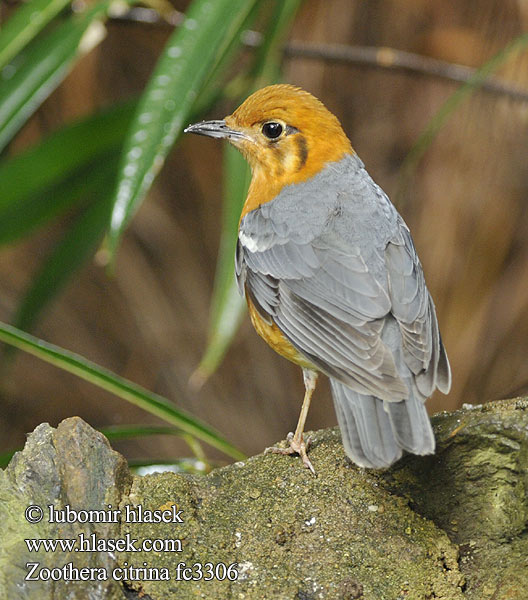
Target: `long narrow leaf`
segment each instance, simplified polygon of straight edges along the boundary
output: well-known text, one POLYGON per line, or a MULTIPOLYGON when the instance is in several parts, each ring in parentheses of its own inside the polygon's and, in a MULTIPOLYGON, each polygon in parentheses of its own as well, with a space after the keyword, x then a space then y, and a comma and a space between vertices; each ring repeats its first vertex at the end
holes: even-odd
POLYGON ((137 104, 135 100, 114 106, 65 126, 55 132, 35 146, 14 157, 3 160, 0 164, 0 180, 2 184, 2 192, 0 196, 0 222, 6 217, 4 211, 18 206, 29 200, 42 202, 42 191, 53 186, 69 177, 84 165, 88 165, 99 157, 122 145, 137 104))
POLYGON ((26 4, 22 5, 10 18, 0 31, 0 70, 23 48, 66 6, 70 4, 71 0, 32 0, 26 4))
POLYGON ((24 330, 29 330, 43 309, 59 292, 81 266, 92 256, 103 237, 110 210, 110 191, 114 181, 120 153, 115 152, 103 160, 93 168, 88 179, 79 179, 77 183, 85 186, 77 191, 77 186, 70 186, 67 190, 67 195, 80 193, 82 197, 91 196, 91 203, 67 230, 64 236, 46 259, 32 279, 30 286, 18 308, 14 321, 15 326, 24 330))
POLYGON ((99 428, 97 429, 106 436, 111 441, 127 439, 131 439, 139 437, 146 437, 156 435, 169 435, 181 437, 182 433, 180 429, 168 426, 144 425, 138 424, 140 425, 115 425, 99 428))
POLYGON ((103 39, 104 27, 99 20, 104 16, 109 0, 105 0, 83 15, 72 17, 49 33, 28 46, 16 62, 3 69, 3 79, 0 83, 0 150, 4 148, 28 118, 66 76, 76 57, 89 51, 103 39), (7 68, 9 77, 5 78, 7 68), (14 68, 14 73, 8 72, 14 68))
MULTIPOLYGON (((0 179, 2 186, 0 197, 0 244, 14 242, 38 226, 45 223, 65 210, 80 203, 84 199, 93 185, 97 185, 97 172, 101 169, 108 171, 108 159, 113 163, 114 179, 118 164, 110 156, 120 152, 136 103, 128 102, 67 126, 24 153, 0 163, 0 179)), ((111 191, 113 185, 111 181, 108 184, 111 191)))
POLYGON ((252 86, 254 91, 259 88, 277 81, 280 77, 280 71, 283 55, 283 49, 286 39, 294 20, 303 0, 284 0, 277 2, 274 13, 271 18, 270 23, 262 44, 257 55, 253 76, 252 86))
MULTIPOLYGON (((196 98, 189 116, 189 122, 194 122, 200 118, 206 113, 221 99, 239 97, 241 86, 240 81, 247 79, 246 67, 235 77, 226 82, 227 77, 233 65, 234 60, 240 52, 241 44, 244 34, 250 28, 257 17, 262 17, 263 9, 268 6, 260 0, 256 2, 248 13, 244 22, 240 23, 239 33, 235 34, 223 53, 215 63, 196 98)), ((243 90, 245 85, 241 84, 243 90)))
POLYGON ((78 355, 41 340, 7 324, 0 322, 0 341, 16 347, 106 390, 111 392, 154 415, 179 428, 183 431, 200 439, 230 456, 238 460, 244 459, 244 455, 227 441, 223 439, 219 433, 182 410, 177 408, 166 399, 141 387, 78 355))
POLYGON ((470 79, 456 90, 443 104, 431 119, 412 147, 405 159, 401 171, 398 195, 401 201, 403 189, 411 176, 420 160, 440 131, 446 122, 462 102, 481 86, 489 76, 505 62, 518 52, 524 50, 528 47, 528 34, 524 33, 516 38, 480 67, 470 79))
POLYGON ((193 0, 184 23, 171 37, 159 61, 145 93, 142 98, 124 150, 122 165, 116 191, 114 207, 110 223, 109 242, 110 253, 114 255, 121 235, 153 182, 178 134, 180 134, 192 110, 193 104, 211 74, 224 55, 232 46, 232 41, 236 38, 257 0, 217 0, 213 3, 209 0, 193 0))
POLYGON ((229 300, 232 296, 232 290, 236 291, 236 297, 240 298, 234 279, 234 256, 237 238, 237 229, 242 207, 246 198, 251 178, 251 173, 248 163, 237 149, 228 144, 224 148, 223 204, 221 245, 219 251, 219 258, 217 262, 217 270, 215 278, 215 288, 211 310, 213 328, 222 327, 221 322, 224 315, 224 306, 230 304, 229 300))
POLYGON ((111 441, 123 439, 129 439, 154 435, 173 435, 182 438, 189 446, 196 458, 206 464, 210 464, 200 444, 196 438, 174 427, 143 425, 115 425, 98 429, 111 441))
POLYGON ((193 374, 190 381, 193 387, 199 388, 216 369, 224 356, 238 328, 245 310, 245 303, 238 290, 234 276, 234 255, 237 237, 237 230, 240 213, 248 190, 251 174, 248 164, 238 150, 229 145, 224 148, 224 171, 222 231, 210 312, 210 320, 207 347, 198 367, 193 374))
MULTIPOLYGON (((205 353, 191 379, 193 386, 198 387, 216 370, 236 333, 245 309, 245 303, 240 297, 234 278, 234 256, 239 218, 247 193, 251 175, 247 163, 238 151, 228 144, 225 148, 224 160, 223 215, 221 240, 215 278, 215 285, 212 299, 208 341, 205 353)), ((246 95, 261 87, 278 81, 282 56, 282 47, 302 0, 285 0, 277 3, 262 44, 257 55, 246 95)))
POLYGON ((51 219, 68 208, 86 203, 89 196, 96 193, 109 195, 108 189, 102 189, 99 182, 100 171, 104 170, 106 174, 106 183, 111 189, 116 175, 120 149, 118 145, 113 152, 101 155, 98 160, 89 162, 56 184, 41 190, 40 194, 33 195, 21 199, 17 205, 11 204, 5 208, 0 207, 0 244, 10 243, 19 239, 40 225, 51 219))
POLYGON ((99 430, 110 440, 149 436, 152 435, 174 435, 183 438, 193 452, 196 458, 208 464, 208 462, 201 446, 196 438, 173 427, 161 426, 139 425, 116 425, 103 428, 99 430))

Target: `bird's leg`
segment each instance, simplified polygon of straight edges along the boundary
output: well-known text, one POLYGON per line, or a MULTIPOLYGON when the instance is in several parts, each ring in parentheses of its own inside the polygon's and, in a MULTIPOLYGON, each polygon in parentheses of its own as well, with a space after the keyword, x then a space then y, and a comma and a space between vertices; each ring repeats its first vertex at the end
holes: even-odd
POLYGON ((304 466, 310 470, 315 477, 316 474, 312 464, 307 455, 307 451, 310 444, 310 437, 305 441, 303 437, 304 428, 310 405, 312 395, 315 389, 317 380, 318 372, 303 367, 303 376, 305 388, 305 393, 302 406, 295 433, 290 432, 287 437, 289 444, 289 448, 271 447, 266 449, 264 453, 292 454, 296 453, 300 455, 303 462, 304 466))

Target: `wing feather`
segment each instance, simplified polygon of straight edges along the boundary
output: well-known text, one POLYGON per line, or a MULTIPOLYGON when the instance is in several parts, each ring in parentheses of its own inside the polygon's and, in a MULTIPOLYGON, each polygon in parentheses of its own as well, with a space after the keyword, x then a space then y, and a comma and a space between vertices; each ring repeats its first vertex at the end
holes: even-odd
MULTIPOLYGON (((269 317, 299 351, 324 372, 361 394, 367 394, 388 401, 398 401, 409 397, 408 379, 413 374, 419 391, 426 398, 437 387, 445 391, 450 385, 449 365, 440 338, 434 308, 410 234, 404 222, 383 192, 371 180, 358 159, 351 158, 341 166, 343 176, 329 179, 327 172, 304 183, 284 188, 277 198, 245 215, 240 225, 236 262, 236 275, 241 291, 247 289, 261 312, 269 317), (384 329, 396 320, 395 335, 384 335, 384 329)), ((336 174, 337 167, 333 164, 331 173, 336 174)))
POLYGON ((397 231, 386 247, 385 254, 392 307, 391 311, 398 321, 402 335, 403 354, 406 363, 416 377, 416 382, 419 390, 426 397, 430 396, 436 387, 445 392, 449 390, 451 377, 448 360, 440 337, 436 313, 432 299, 427 289, 422 269, 409 230, 400 216, 397 222, 397 231))

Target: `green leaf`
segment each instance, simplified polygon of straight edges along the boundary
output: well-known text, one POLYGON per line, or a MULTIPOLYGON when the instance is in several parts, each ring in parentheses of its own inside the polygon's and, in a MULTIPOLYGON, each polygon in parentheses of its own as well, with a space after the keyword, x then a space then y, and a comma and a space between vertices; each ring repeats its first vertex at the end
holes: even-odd
POLYGON ((196 438, 189 435, 174 427, 144 425, 113 425, 98 430, 105 435, 111 441, 123 439, 128 439, 153 435, 173 435, 184 439, 191 449, 196 458, 204 463, 209 464, 201 446, 196 438))
MULTIPOLYGON (((235 335, 245 310, 245 303, 239 294, 234 277, 234 259, 239 219, 244 202, 246 198, 251 177, 249 166, 240 153, 230 145, 226 145, 224 159, 223 211, 221 238, 211 308, 211 314, 207 347, 198 367, 191 377, 191 384, 195 387, 200 387, 217 368, 223 358, 235 335)), ((242 99, 257 89, 278 81, 282 59, 282 47, 302 0, 285 0, 276 3, 275 10, 269 19, 270 24, 257 54, 248 87, 242 99)))
POLYGON ((178 437, 181 437, 182 433, 180 429, 168 426, 144 425, 139 424, 137 425, 115 425, 99 428, 97 429, 106 436, 111 441, 126 439, 131 439, 139 437, 145 437, 155 435, 170 435, 178 437))
POLYGON ((258 51, 253 72, 252 91, 278 81, 280 78, 280 70, 283 57, 283 48, 286 42, 286 39, 294 20, 303 0, 277 0, 274 12, 271 17, 267 32, 258 51))
POLYGON ((234 275, 234 256, 237 238, 238 222, 247 193, 251 177, 249 165, 237 149, 227 144, 224 149, 224 164, 222 229, 210 314, 210 321, 207 347, 198 367, 191 377, 191 385, 196 388, 200 387, 217 368, 232 340, 238 328, 245 310, 245 302, 238 290, 234 275))
POLYGON ((87 198, 94 189, 99 193, 100 189, 97 179, 99 177, 98 170, 102 169, 109 170, 109 165, 100 162, 105 159, 113 168, 112 177, 106 176, 107 185, 112 186, 115 179, 119 157, 119 146, 113 153, 103 155, 96 161, 88 162, 69 176, 42 191, 39 197, 32 196, 24 198, 16 205, 11 204, 6 208, 0 208, 0 244, 10 243, 17 240, 32 231, 33 229, 51 219, 68 208, 86 203, 87 198))
POLYGON ((82 16, 73 16, 44 36, 40 37, 27 47, 15 61, 2 70, 0 84, 0 151, 4 148, 31 115, 66 76, 76 57, 86 53, 101 41, 104 36, 104 27, 99 19, 104 17, 109 0, 105 0, 82 16))
POLYGON ((73 186, 68 187, 66 194, 80 195, 85 198, 90 195, 90 203, 69 228, 32 279, 30 287, 19 306, 14 321, 16 327, 27 330, 31 328, 40 312, 59 292, 75 273, 93 254, 103 238, 111 208, 110 199, 110 191, 114 182, 120 153, 114 152, 92 168, 88 178, 79 178, 73 186))
POLYGON ((69 4, 71 0, 33 0, 17 9, 0 31, 0 70, 25 46, 56 16, 63 8, 69 4))
POLYGON ((262 16, 262 7, 268 7, 265 3, 257 1, 247 15, 245 20, 240 26, 238 35, 232 36, 231 41, 210 72, 194 103, 188 119, 191 123, 196 121, 221 99, 238 98, 241 89, 245 89, 245 85, 240 85, 239 80, 247 76, 247 66, 243 65, 242 72, 233 78, 229 79, 232 69, 233 62, 241 49, 241 41, 245 32, 251 27, 255 19, 262 16))
POLYGON ((56 131, 35 146, 12 158, 4 159, 0 164, 0 179, 2 183, 2 193, 0 197, 0 210, 10 204, 18 204, 23 197, 35 195, 43 188, 52 185, 86 163, 122 144, 137 106, 137 100, 132 100, 106 109, 67 125, 56 131))
POLYGON ((136 211, 162 165, 169 150, 187 122, 195 101, 224 55, 232 49, 232 41, 240 35, 240 31, 257 0, 194 0, 189 8, 184 22, 169 40, 141 100, 125 146, 120 174, 116 189, 115 202, 110 223, 109 240, 109 249, 113 257, 123 231, 136 211))
MULTIPOLYGON (((21 154, 0 163, 0 180, 2 184, 2 193, 0 197, 0 244, 15 241, 29 232, 82 200, 91 183, 91 173, 107 160, 110 154, 119 152, 136 105, 136 102, 127 102, 64 127, 34 147, 21 154)), ((118 167, 114 162, 114 178, 118 167)))
POLYGON ((26 330, 30 329, 41 311, 61 290, 76 272, 93 254, 103 237, 111 207, 110 200, 119 161, 121 146, 133 109, 131 102, 66 127, 52 136, 33 149, 3 164, 0 168, 0 177, 8 193, 0 199, 0 243, 16 239, 64 209, 74 205, 86 205, 32 279, 30 286, 18 308, 14 320, 15 326, 26 330), (50 184, 41 188, 45 182, 50 184))
POLYGON ((140 386, 121 377, 79 355, 63 349, 32 336, 10 325, 0 322, 0 341, 16 347, 62 369, 71 373, 101 388, 111 392, 154 415, 179 428, 184 432, 196 437, 238 460, 245 459, 244 455, 216 431, 184 411, 177 408, 166 399, 145 389, 140 386))
POLYGON ((521 34, 480 67, 469 80, 458 88, 443 104, 430 121, 418 138, 404 160, 401 171, 397 195, 399 199, 398 205, 402 205, 403 191, 421 159, 447 121, 462 102, 478 89, 490 75, 515 54, 520 51, 525 50, 528 46, 528 34, 521 34))

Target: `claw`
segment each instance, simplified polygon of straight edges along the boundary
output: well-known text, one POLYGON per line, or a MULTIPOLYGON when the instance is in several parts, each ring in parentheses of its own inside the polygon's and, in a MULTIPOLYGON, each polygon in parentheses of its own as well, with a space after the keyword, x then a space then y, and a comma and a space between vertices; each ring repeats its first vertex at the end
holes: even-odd
POLYGON ((307 455, 307 451, 311 442, 311 438, 304 439, 303 433, 306 418, 310 404, 312 394, 315 388, 317 379, 317 372, 303 367, 303 376, 305 387, 305 394, 295 434, 291 432, 287 435, 288 448, 274 447, 266 448, 265 453, 273 453, 287 455, 296 453, 300 455, 304 465, 317 478, 315 470, 307 455))
POLYGON ((278 447, 272 447, 266 448, 264 452, 265 454, 270 453, 286 455, 299 454, 305 467, 316 477, 317 477, 315 470, 307 455, 307 451, 311 443, 311 438, 304 439, 301 435, 301 441, 296 440, 293 433, 291 431, 286 438, 290 446, 286 448, 278 447))

